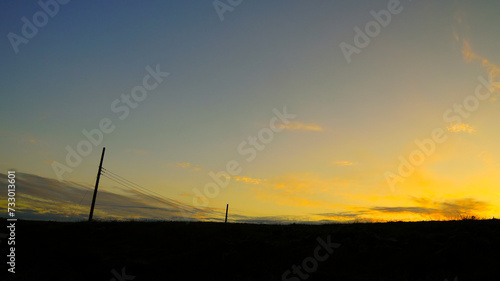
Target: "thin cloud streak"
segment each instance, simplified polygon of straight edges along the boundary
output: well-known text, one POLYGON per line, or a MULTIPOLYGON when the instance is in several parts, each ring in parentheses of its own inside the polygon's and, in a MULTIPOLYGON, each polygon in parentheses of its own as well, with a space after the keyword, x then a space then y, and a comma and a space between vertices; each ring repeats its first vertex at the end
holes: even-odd
POLYGON ((292 121, 287 124, 277 124, 276 127, 281 128, 287 130, 295 131, 299 130, 304 131, 322 131, 324 130, 321 126, 314 123, 312 123, 308 124, 296 121, 292 121))
POLYGON ((332 164, 339 166, 351 166, 356 165, 358 164, 353 162, 347 161, 336 161, 332 164))

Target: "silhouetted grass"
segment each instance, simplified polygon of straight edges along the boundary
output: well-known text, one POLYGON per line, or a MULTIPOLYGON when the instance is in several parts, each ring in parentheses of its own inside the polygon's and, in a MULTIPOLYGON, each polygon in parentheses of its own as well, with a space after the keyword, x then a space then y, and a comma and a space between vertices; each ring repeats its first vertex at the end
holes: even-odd
MULTIPOLYGON (((15 277, 6 273, 5 255, 7 248, 5 241, 0 244, 2 256, 0 280, 113 280, 112 268, 119 272, 125 267, 127 274, 135 276, 134 281, 147 280, 282 280, 281 275, 293 265, 299 265, 306 257, 311 256, 318 245, 317 238, 325 239, 331 234, 331 241, 342 244, 325 261, 320 262, 317 271, 311 274, 307 280, 445 280, 458 276, 458 280, 499 280, 500 272, 497 268, 500 249, 500 220, 480 220, 467 218, 455 221, 368 223, 311 225, 277 225, 165 222, 116 221, 72 222, 18 221, 16 229, 17 239, 17 260, 15 277)), ((2 228, 7 223, 2 219, 2 228)))

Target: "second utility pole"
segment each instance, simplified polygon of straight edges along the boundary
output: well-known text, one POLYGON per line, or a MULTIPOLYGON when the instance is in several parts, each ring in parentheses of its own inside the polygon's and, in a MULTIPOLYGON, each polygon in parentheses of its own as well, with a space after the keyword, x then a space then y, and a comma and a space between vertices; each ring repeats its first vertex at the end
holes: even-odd
POLYGON ((226 209, 225 223, 227 223, 228 209, 228 205, 230 204, 227 204, 226 209))

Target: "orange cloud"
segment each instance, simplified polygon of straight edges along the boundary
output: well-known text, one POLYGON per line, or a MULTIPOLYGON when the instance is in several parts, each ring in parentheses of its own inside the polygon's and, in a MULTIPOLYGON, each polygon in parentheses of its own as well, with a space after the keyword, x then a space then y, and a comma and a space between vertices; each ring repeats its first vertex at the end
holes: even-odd
POLYGON ((352 166, 358 164, 353 162, 347 161, 336 161, 332 164, 340 166, 352 166))
POLYGON ((170 167, 179 167, 185 169, 189 169, 195 172, 198 172, 202 170, 202 168, 198 165, 188 162, 176 162, 174 163, 168 163, 167 165, 170 167))
MULTIPOLYGON (((479 62, 486 70, 488 74, 491 85, 490 91, 493 92, 500 89, 500 67, 487 59, 487 58, 481 56, 474 51, 470 43, 466 38, 470 32, 470 28, 466 22, 466 15, 461 11, 454 14, 455 15, 456 24, 453 30, 453 34, 454 38, 457 42, 461 42, 462 46, 462 55, 465 62, 470 63, 475 61, 479 62)), ((493 96, 492 101, 496 100, 497 98, 493 96)))
POLYGON ((235 176, 232 178, 236 181, 241 182, 258 185, 263 183, 265 180, 257 178, 245 177, 239 176, 235 176))
POLYGON ((453 123, 446 127, 447 131, 456 133, 461 132, 465 132, 470 134, 475 132, 476 131, 471 125, 464 123, 459 124, 455 123, 453 123))
POLYGON ((493 159, 491 155, 491 154, 486 151, 482 151, 479 155, 476 156, 481 159, 485 162, 485 163, 490 165, 494 163, 493 159))
POLYGON ((465 61, 469 63, 475 61, 479 61, 486 70, 492 82, 496 82, 498 83, 492 83, 492 91, 500 89, 500 84, 496 81, 500 81, 500 67, 495 64, 491 62, 487 59, 475 53, 467 40, 463 39, 462 42, 462 54, 465 61))

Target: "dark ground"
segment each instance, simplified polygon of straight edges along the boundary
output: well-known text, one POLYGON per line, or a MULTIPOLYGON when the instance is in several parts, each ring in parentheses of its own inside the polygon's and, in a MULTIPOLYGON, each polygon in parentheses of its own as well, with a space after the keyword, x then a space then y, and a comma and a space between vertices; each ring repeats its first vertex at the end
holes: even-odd
MULTIPOLYGON (((0 280, 101 280, 106 281, 147 280, 367 280, 455 280, 500 280, 500 220, 468 220, 464 221, 435 222, 305 225, 277 225, 159 222, 81 222, 77 223, 30 221, 18 221, 16 227, 16 274, 7 273, 6 257, 8 248, 5 238, 0 244, 1 258, 0 280), (330 235, 330 241, 341 244, 323 261, 314 260, 315 248, 320 247, 318 254, 324 258, 327 252, 321 245, 317 238, 328 241, 330 235), (304 260, 308 269, 317 265, 317 269, 307 273, 302 267, 300 275, 291 273, 282 279, 282 275, 294 265, 302 266, 304 260)), ((1 232, 5 233, 6 220, 1 219, 1 232)))

